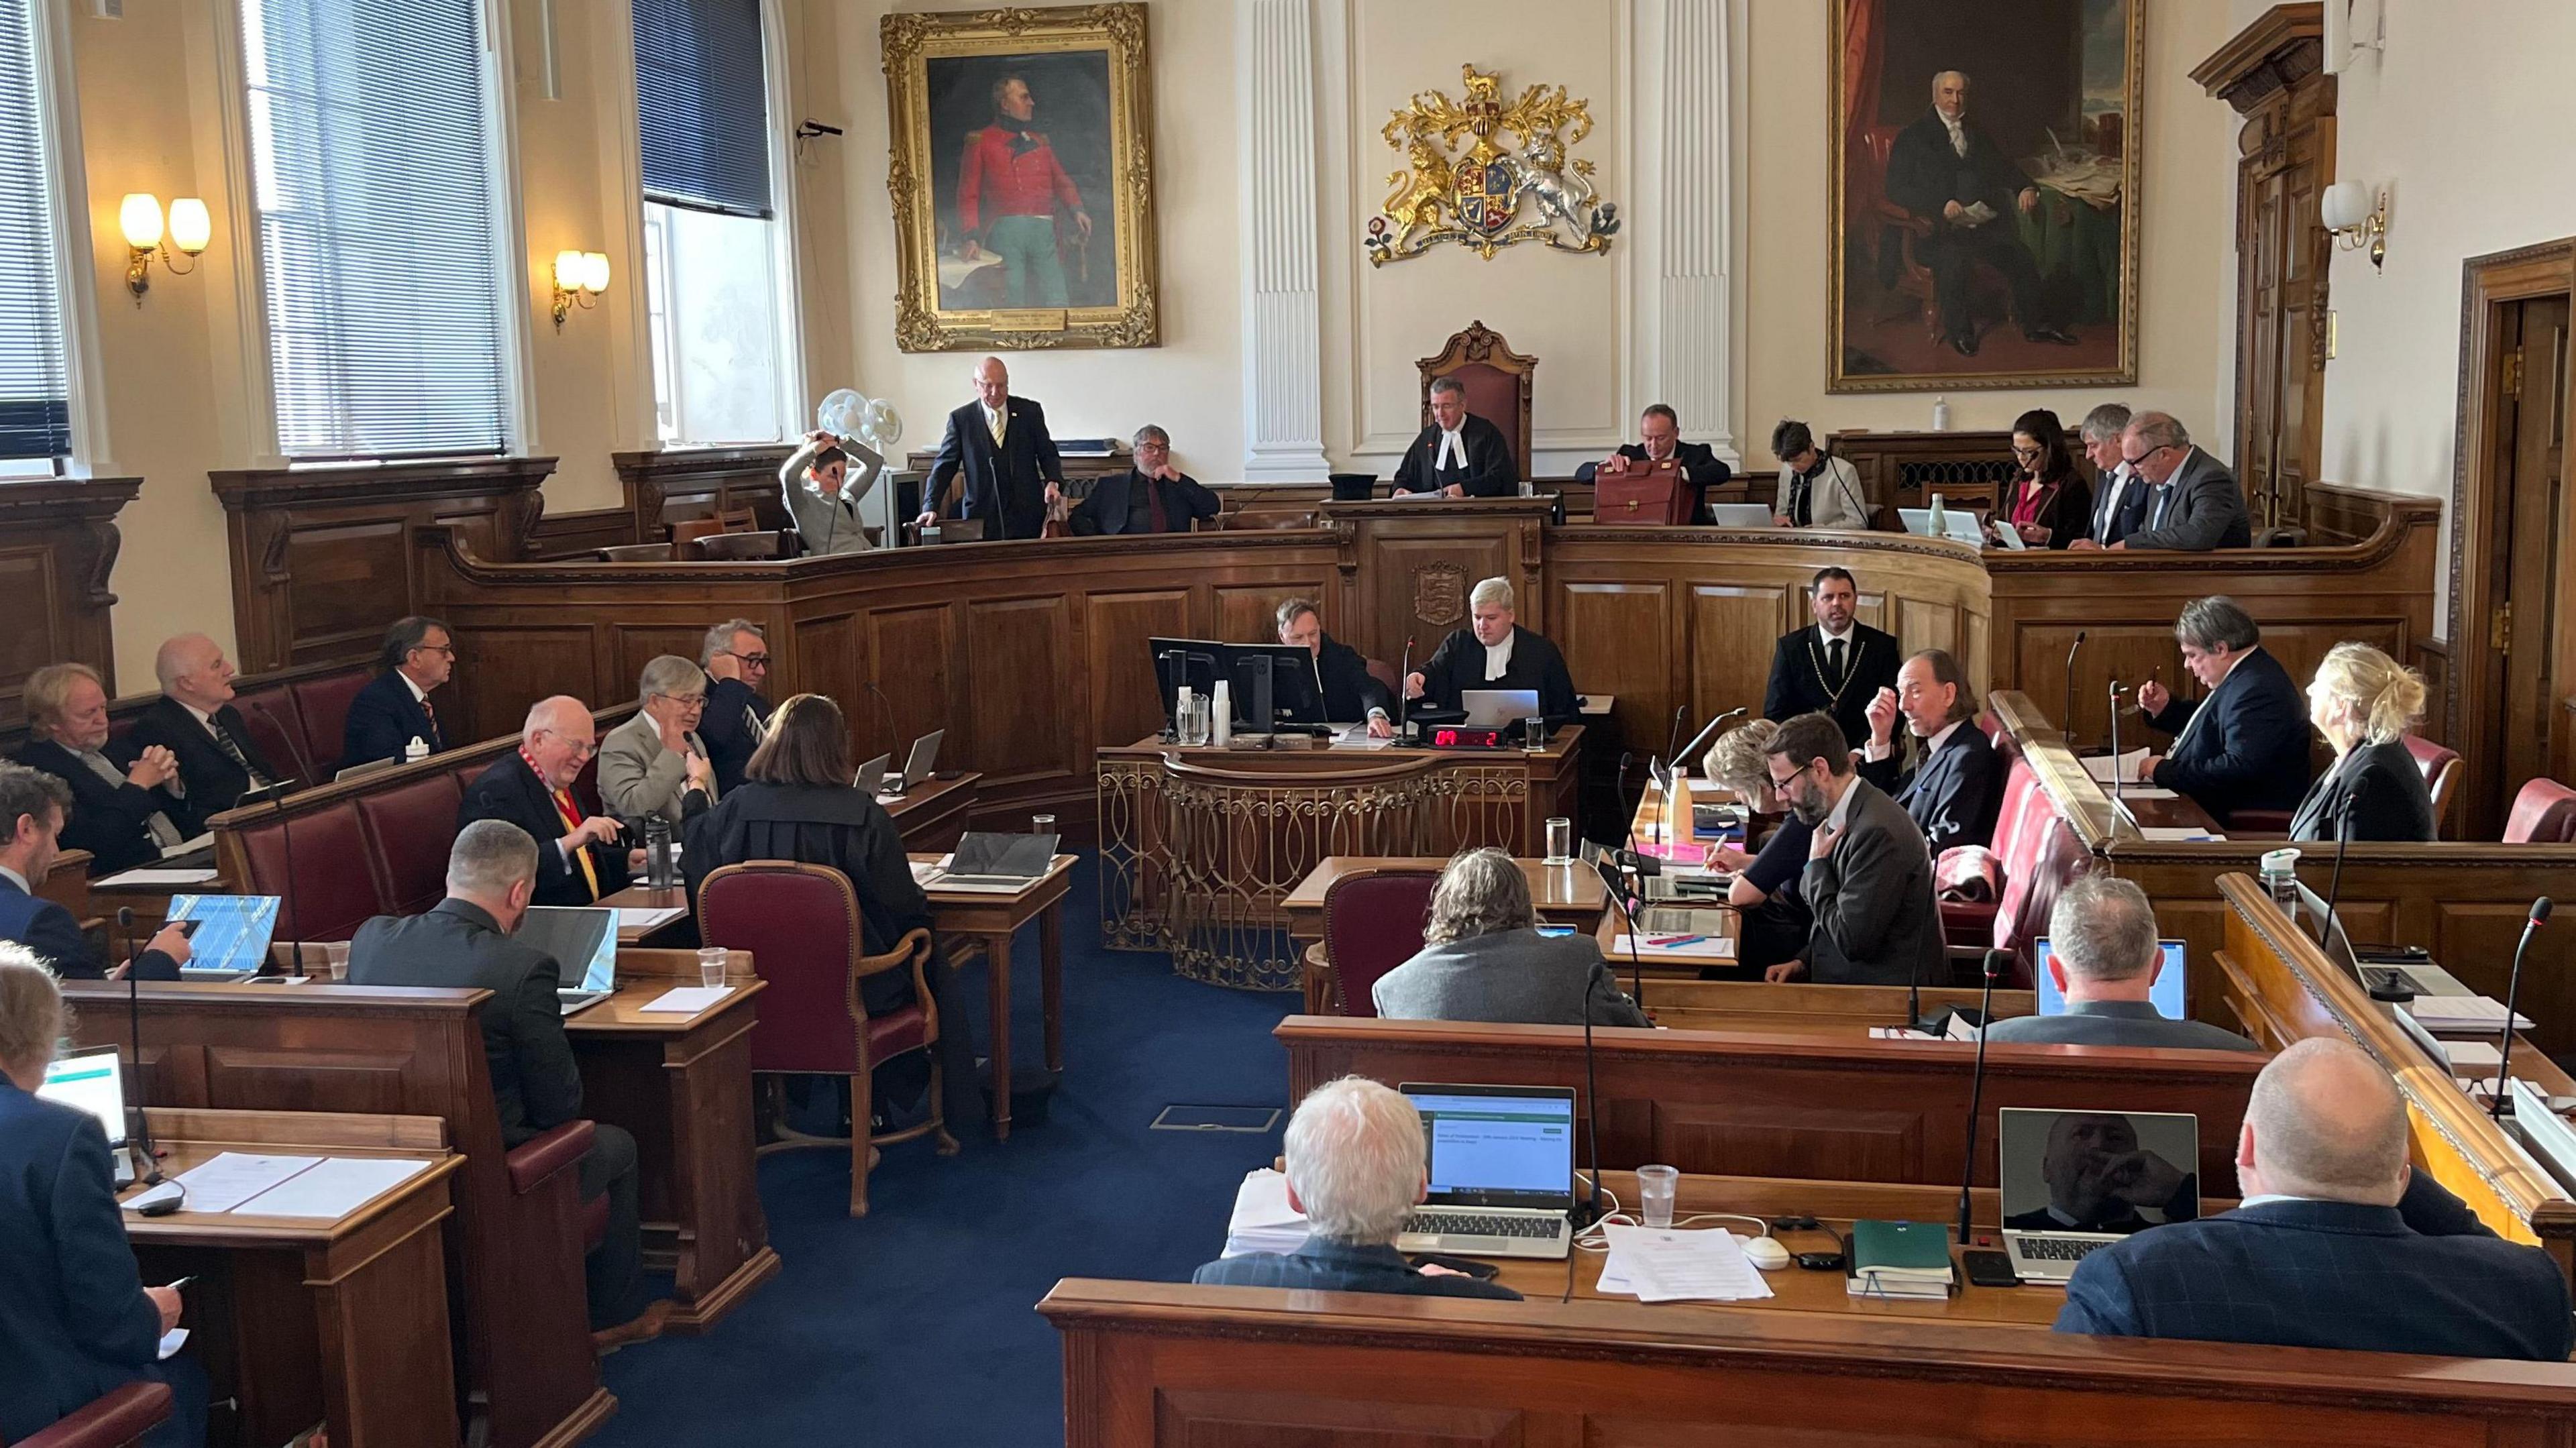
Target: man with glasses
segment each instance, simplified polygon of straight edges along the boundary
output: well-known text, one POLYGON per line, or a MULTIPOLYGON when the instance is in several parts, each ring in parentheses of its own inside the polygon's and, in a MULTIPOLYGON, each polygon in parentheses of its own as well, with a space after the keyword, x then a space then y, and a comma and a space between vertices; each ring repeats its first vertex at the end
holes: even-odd
POLYGON ((1138 430, 1132 439, 1134 463, 1128 471, 1098 479, 1090 495, 1071 507, 1067 521, 1076 536, 1178 533, 1190 531, 1195 520, 1216 518, 1223 503, 1214 492, 1172 466, 1169 434, 1161 427, 1150 424, 1138 430))
POLYGON ((625 887, 634 871, 641 868, 643 851, 621 847, 622 830, 616 818, 587 814, 571 789, 596 747, 594 719, 584 703, 567 696, 554 696, 535 703, 526 717, 518 749, 495 760, 468 788, 459 810, 459 831, 480 820, 500 820, 521 828, 540 845, 533 905, 585 907, 625 887))
POLYGON ((421 741, 427 753, 437 754, 450 746, 430 693, 450 680, 456 656, 450 631, 436 619, 409 615, 389 627, 380 650, 381 674, 353 697, 345 718, 340 769, 381 760, 403 760, 413 740, 421 741))
POLYGON ((657 815, 675 827, 712 804, 717 786, 705 744, 696 732, 708 700, 708 677, 700 667, 683 657, 664 655, 652 659, 643 669, 640 682, 641 708, 635 716, 609 733, 599 747, 598 783, 606 811, 633 827, 657 815))
POLYGON ((2178 701, 2161 681, 2150 679, 2135 688, 2139 712, 2154 729, 2177 736, 2167 755, 2147 755, 2138 766, 2138 780, 2188 795, 2222 823, 2237 809, 2294 811, 2306 793, 2312 778, 2307 711, 2303 697, 2284 667, 2260 645, 2259 627, 2231 598, 2211 595, 2185 606, 2174 629, 2185 668, 2209 692, 2199 701, 2178 701))
POLYGON ((750 620, 737 618, 714 625, 705 636, 700 663, 709 678, 706 699, 697 727, 720 795, 740 786, 750 757, 764 736, 774 705, 762 691, 771 662, 763 631, 750 620))
MULTIPOLYGON (((2135 415, 2123 437, 2121 460, 2132 474, 2148 486, 2143 523, 2134 531, 2107 545, 2112 550, 2155 549, 2197 551, 2251 546, 2250 525, 2240 485, 2227 466, 2194 444, 2182 423, 2166 413, 2150 412, 2135 415)), ((2099 548, 2105 545, 2091 540, 2071 545, 2076 548, 2099 548)))
POLYGON ((1842 728, 1827 714, 1812 711, 1786 721, 1765 749, 1765 768, 1774 793, 1812 830, 1807 863, 1799 880, 1799 895, 1815 919, 1804 958, 1773 964, 1764 979, 1778 983, 1808 977, 1819 983, 1898 985, 1941 981, 1946 958, 1932 881, 1932 860, 1921 829, 1887 794, 1857 774, 1842 728))
POLYGON ((2083 451, 2096 468, 2096 494, 2087 536, 2069 542, 2069 548, 2087 549, 2117 544, 2144 524, 2149 487, 2134 475, 2125 457, 2125 435, 2132 419, 2130 408, 2116 402, 2097 405, 2084 418, 2080 429, 2083 451))

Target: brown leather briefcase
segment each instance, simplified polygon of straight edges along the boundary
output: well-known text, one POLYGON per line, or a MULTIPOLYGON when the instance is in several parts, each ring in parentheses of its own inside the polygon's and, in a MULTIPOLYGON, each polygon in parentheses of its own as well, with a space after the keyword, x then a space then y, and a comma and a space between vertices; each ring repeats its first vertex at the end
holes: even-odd
POLYGON ((1676 462, 1669 460, 1659 463, 1633 463, 1623 474, 1595 474, 1594 522, 1604 524, 1679 526, 1689 524, 1694 499, 1676 462))

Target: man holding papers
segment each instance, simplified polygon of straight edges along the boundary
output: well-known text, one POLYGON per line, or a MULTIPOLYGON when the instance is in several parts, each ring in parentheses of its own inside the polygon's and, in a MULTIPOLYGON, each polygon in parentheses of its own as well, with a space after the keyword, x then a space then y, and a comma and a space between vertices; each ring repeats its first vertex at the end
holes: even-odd
POLYGON ((2152 679, 2136 686, 2137 704, 2149 725, 2176 738, 2165 756, 2147 755, 2124 777, 2187 795, 2223 823, 2238 809, 2291 811, 2299 804, 2311 781, 2307 712, 2300 693, 2281 664, 2260 646, 2260 628, 2230 597, 2210 596, 2185 606, 2174 629, 2185 666, 2209 693, 2197 702, 2176 700, 2162 683, 2152 679))

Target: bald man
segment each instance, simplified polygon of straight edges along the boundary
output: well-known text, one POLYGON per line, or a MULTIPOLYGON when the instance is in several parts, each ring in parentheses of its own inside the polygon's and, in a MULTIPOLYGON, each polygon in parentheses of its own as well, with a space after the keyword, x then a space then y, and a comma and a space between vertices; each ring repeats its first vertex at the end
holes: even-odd
POLYGON ((204 634, 184 634, 165 641, 155 655, 155 673, 163 695, 139 716, 128 741, 135 747, 158 745, 167 748, 177 761, 178 781, 172 791, 180 796, 187 818, 178 822, 189 836, 202 833, 209 818, 235 806, 243 794, 286 778, 254 742, 239 711, 233 705, 235 671, 218 644, 204 634))
POLYGON ((1049 518, 1064 513, 1062 463, 1038 402, 1010 395, 1008 369, 998 357, 986 357, 972 370, 977 399, 953 411, 925 488, 918 526, 929 527, 943 516, 981 519, 985 540, 1039 538, 1049 518), (952 483, 963 477, 962 497, 952 498, 952 483))
POLYGON ((2267 1065, 2253 1088, 2238 1142, 2237 1173, 2244 1198, 2235 1211, 2148 1230, 2086 1256, 2071 1278, 2056 1331, 2558 1362, 2571 1351, 2570 1299, 2564 1276, 2545 1251, 2500 1240, 2466 1212, 2457 1198, 2409 1168, 2406 1107, 2385 1069, 2345 1040, 2316 1037, 2293 1045, 2267 1065))
POLYGON ((626 848, 618 821, 589 811, 574 794, 573 785, 597 749, 595 723, 587 706, 567 695, 540 700, 526 716, 518 749, 495 760, 467 789, 458 813, 458 831, 479 820, 502 820, 521 828, 541 845, 532 905, 584 907, 624 887, 643 862, 643 850, 626 848))

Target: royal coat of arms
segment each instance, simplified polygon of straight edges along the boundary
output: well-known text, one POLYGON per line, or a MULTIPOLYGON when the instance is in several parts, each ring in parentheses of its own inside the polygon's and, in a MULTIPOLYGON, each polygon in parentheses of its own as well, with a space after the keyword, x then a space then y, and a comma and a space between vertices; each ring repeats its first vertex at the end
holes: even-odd
POLYGON ((1467 582, 1465 569, 1453 561, 1435 561, 1418 565, 1411 571, 1414 590, 1413 611, 1419 621, 1437 627, 1453 626, 1466 617, 1467 582))
POLYGON ((1586 100, 1569 100, 1564 87, 1531 86, 1509 106, 1501 101, 1499 77, 1462 65, 1465 101, 1454 101, 1439 89, 1420 92, 1382 128, 1383 139, 1406 158, 1406 168, 1391 174, 1383 214, 1370 218, 1365 241, 1372 265, 1419 256, 1441 241, 1458 241, 1489 260, 1498 249, 1529 239, 1572 252, 1605 253, 1620 224, 1616 204, 1598 200, 1591 181, 1595 170, 1589 159, 1568 159, 1568 149, 1588 137, 1593 125, 1586 100), (1518 139, 1517 154, 1495 143, 1504 131, 1518 139), (1522 221, 1523 202, 1535 203, 1536 218, 1522 221), (1467 137, 1474 139, 1462 156, 1454 150, 1467 137))

